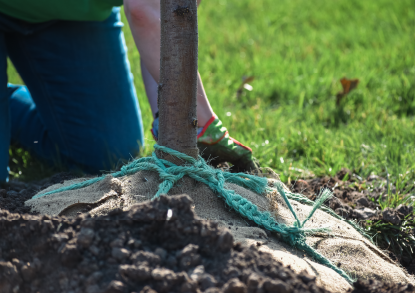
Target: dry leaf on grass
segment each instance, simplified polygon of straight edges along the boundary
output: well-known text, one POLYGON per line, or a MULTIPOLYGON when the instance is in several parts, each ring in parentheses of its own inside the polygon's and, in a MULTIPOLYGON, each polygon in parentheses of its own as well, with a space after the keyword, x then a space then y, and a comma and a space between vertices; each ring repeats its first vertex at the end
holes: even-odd
POLYGON ((340 81, 344 90, 336 94, 336 105, 338 106, 343 98, 351 91, 357 87, 359 83, 359 79, 348 79, 345 77, 343 77, 340 81))

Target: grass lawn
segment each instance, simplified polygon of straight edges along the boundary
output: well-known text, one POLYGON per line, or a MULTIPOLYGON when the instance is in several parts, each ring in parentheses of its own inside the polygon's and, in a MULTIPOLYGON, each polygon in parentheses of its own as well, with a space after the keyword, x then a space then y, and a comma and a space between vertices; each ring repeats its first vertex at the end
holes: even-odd
MULTIPOLYGON (((413 186, 415 179, 415 119, 415 2, 411 0, 337 0, 333 1, 319 0, 224 0, 212 1, 204 0, 199 9, 199 69, 210 101, 214 110, 228 128, 232 137, 251 147, 262 165, 274 168, 285 182, 313 174, 317 176, 333 175, 343 167, 349 168, 364 178, 371 173, 384 176, 389 172, 392 182, 399 180, 401 186, 413 186), (339 79, 344 77, 360 79, 358 87, 347 96, 336 107, 336 93, 342 89, 339 79), (236 92, 241 83, 242 76, 253 76, 252 91, 245 90, 238 98, 236 92)), ((140 74, 139 56, 124 16, 126 37, 130 60, 143 116, 146 139, 145 155, 150 155, 154 142, 149 131, 152 119, 140 74)), ((14 148, 11 152, 13 177, 20 177, 27 180, 33 178, 30 171, 35 161, 23 150, 14 148)), ((17 73, 9 66, 9 82, 22 83, 17 73)), ((36 170, 37 176, 51 172, 47 167, 42 171, 36 170)))

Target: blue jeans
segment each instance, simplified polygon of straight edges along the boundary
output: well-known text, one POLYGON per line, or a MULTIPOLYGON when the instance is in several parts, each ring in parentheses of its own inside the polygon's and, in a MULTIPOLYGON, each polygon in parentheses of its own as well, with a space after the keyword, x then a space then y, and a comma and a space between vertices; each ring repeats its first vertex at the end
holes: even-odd
POLYGON ((0 14, 0 182, 8 179, 8 151, 10 143, 16 143, 37 156, 50 162, 72 167, 76 166, 87 172, 97 172, 110 169, 121 159, 129 159, 137 155, 144 141, 141 115, 129 65, 118 7, 114 9, 110 17, 102 22, 53 21, 39 24, 31 24, 0 14), (27 86, 7 84, 7 55, 11 60, 27 86))

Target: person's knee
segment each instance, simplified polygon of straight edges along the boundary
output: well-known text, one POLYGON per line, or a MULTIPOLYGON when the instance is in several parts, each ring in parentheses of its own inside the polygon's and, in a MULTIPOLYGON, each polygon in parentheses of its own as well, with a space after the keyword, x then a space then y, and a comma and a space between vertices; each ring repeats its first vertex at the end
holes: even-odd
POLYGON ((160 0, 124 0, 124 5, 125 13, 129 22, 137 27, 148 28, 153 27, 155 23, 160 21, 160 0))
POLYGON ((103 154, 102 166, 99 166, 101 170, 112 170, 120 165, 120 163, 125 163, 131 161, 139 156, 142 146, 142 142, 138 139, 135 141, 131 140, 123 142, 119 145, 110 146, 103 154))
POLYGON ((113 170, 120 166, 121 163, 129 162, 139 156, 142 146, 142 144, 138 138, 136 142, 132 139, 127 139, 129 140, 120 141, 116 143, 112 141, 101 141, 100 143, 88 144, 88 147, 74 157, 73 156, 67 160, 63 160, 65 165, 70 168, 74 166, 88 173, 98 173, 104 170, 107 171, 113 170))

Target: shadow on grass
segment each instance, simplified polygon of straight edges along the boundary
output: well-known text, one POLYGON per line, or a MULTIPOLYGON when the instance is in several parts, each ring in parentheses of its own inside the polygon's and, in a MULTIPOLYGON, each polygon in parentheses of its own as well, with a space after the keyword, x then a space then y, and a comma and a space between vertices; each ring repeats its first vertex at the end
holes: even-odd
POLYGON ((29 152, 18 146, 10 146, 9 151, 9 168, 10 166, 9 179, 12 180, 17 180, 25 182, 36 181, 49 177, 57 173, 62 172, 69 171, 62 166, 53 166, 31 155, 29 152))

